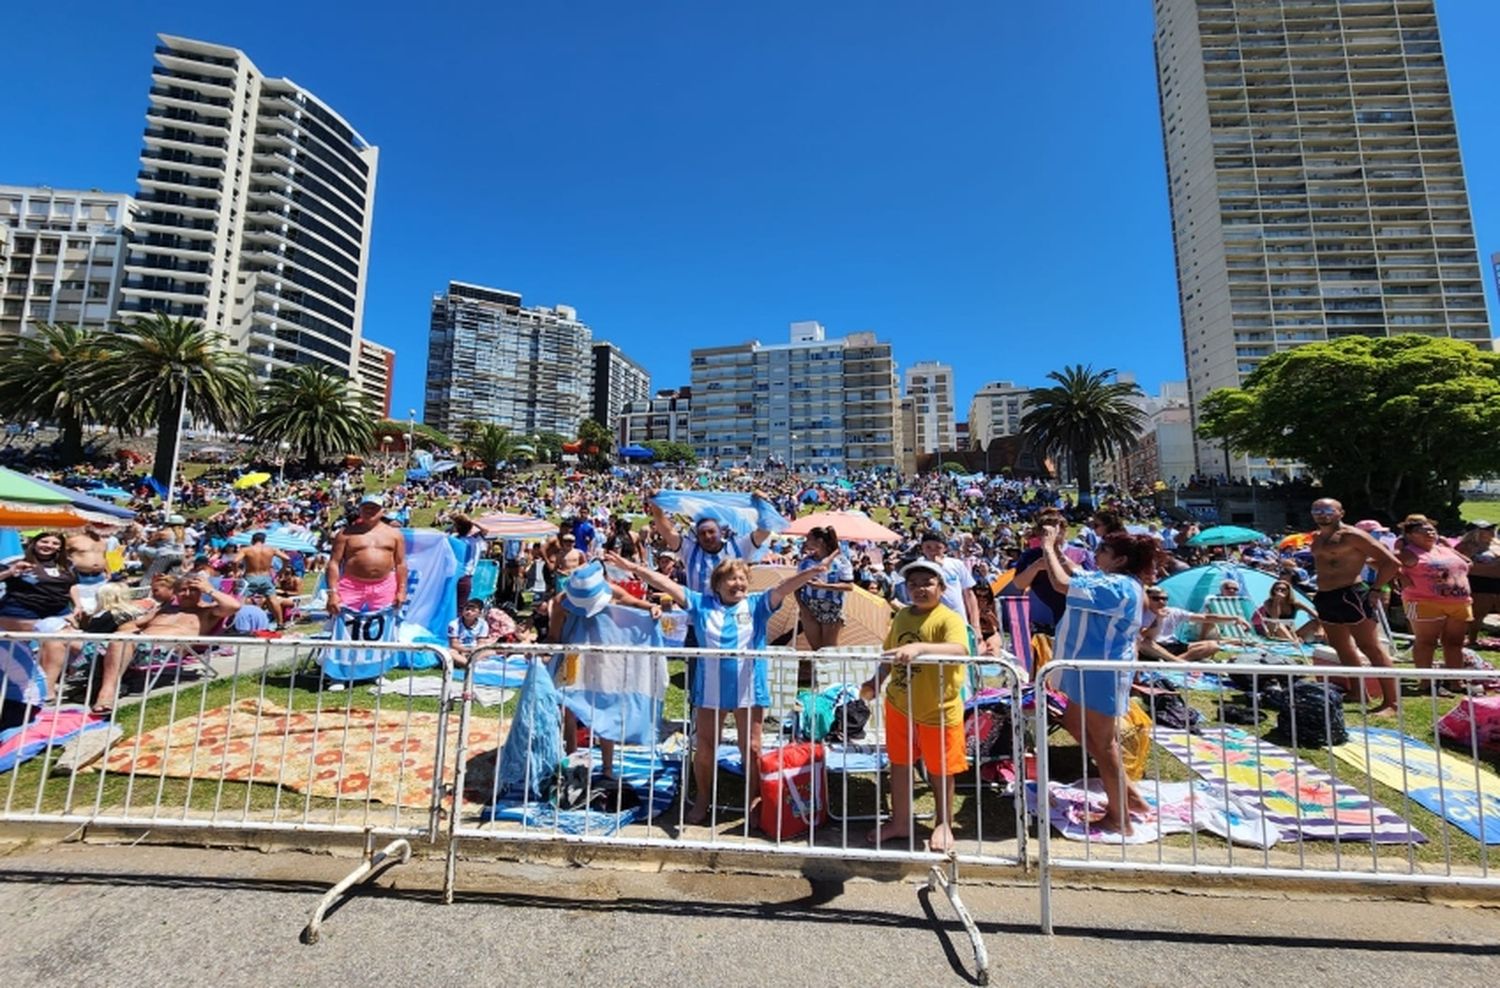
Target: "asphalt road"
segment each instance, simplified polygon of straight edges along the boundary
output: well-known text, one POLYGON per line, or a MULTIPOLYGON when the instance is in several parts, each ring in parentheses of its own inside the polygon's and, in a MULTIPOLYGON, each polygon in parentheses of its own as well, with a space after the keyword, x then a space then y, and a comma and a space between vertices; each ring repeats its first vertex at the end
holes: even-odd
MULTIPOLYGON (((302 944, 298 936, 321 892, 353 862, 324 855, 73 844, 12 847, 0 857, 0 984, 7 985, 446 985, 766 985, 829 986, 972 982, 972 960, 966 939, 940 896, 929 899, 914 882, 819 882, 793 878, 465 863, 456 904, 440 904, 441 862, 420 860, 391 870, 333 912, 317 945, 302 944)), ((1061 890, 1056 894, 1057 937, 1037 933, 1035 888, 982 886, 965 889, 965 899, 982 924, 996 984, 1264 986, 1286 981, 1312 986, 1495 985, 1500 968, 1500 909, 1298 897, 1061 890)))

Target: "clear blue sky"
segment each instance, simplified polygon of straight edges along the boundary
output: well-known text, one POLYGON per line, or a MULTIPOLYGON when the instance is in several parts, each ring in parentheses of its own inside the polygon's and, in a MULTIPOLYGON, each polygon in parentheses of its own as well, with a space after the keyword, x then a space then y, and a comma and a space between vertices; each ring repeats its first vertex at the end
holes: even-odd
MULTIPOLYGON (((656 388, 687 384, 690 347, 784 338, 789 321, 816 318, 834 334, 867 329, 894 343, 900 364, 935 358, 956 364, 960 418, 974 389, 990 378, 1038 384, 1047 371, 1076 360, 1135 372, 1145 387, 1184 376, 1147 0, 973 1, 921 5, 884 0, 515 3, 309 4, 290 6, 90 2, 60 7, 35 2, 8 5, 0 88, 10 94, 0 151, 0 182, 133 191, 155 32, 165 31, 243 48, 266 74, 293 78, 332 105, 381 150, 365 334, 399 350, 395 414, 421 407, 430 296, 453 278, 521 291, 527 304, 571 303, 595 331, 647 365, 656 388)), ((1500 1, 1438 0, 1492 316, 1497 310, 1487 257, 1500 248, 1500 87, 1492 68, 1500 34, 1500 1)))

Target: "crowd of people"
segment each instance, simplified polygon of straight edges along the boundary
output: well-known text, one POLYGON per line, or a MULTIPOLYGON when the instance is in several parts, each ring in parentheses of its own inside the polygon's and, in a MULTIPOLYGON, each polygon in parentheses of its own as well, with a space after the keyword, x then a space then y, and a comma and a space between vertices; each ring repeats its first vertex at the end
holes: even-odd
MULTIPOLYGON (((888 752, 896 772, 908 774, 920 758, 939 799, 932 846, 951 845, 952 780, 963 768, 961 684, 949 666, 910 663, 917 655, 1001 655, 1006 630, 996 596, 1024 595, 1031 604, 1031 631, 1050 635, 1054 657, 1198 661, 1236 638, 1326 643, 1345 664, 1391 665, 1381 622, 1394 589, 1400 595, 1417 665, 1462 666, 1464 646, 1485 636, 1484 617, 1500 611, 1500 566, 1492 523, 1477 522, 1446 540, 1426 517, 1413 514, 1391 530, 1371 520, 1348 525, 1339 502, 1323 497, 1310 505, 1312 532, 1227 546, 1199 546, 1200 524, 1180 513, 1171 518, 1151 492, 1101 489, 1088 507, 1048 482, 937 473, 909 479, 874 473, 835 477, 768 472, 638 468, 586 473, 531 470, 486 483, 439 480, 367 490, 363 470, 349 470, 244 488, 231 471, 180 484, 168 510, 149 486, 131 484, 121 468, 53 478, 110 481, 133 491, 137 518, 110 531, 42 532, 29 539, 20 558, 0 561, 0 630, 105 632, 149 636, 314 632, 324 615, 308 612, 309 581, 326 577, 325 615, 401 607, 408 591, 403 527, 418 517, 452 533, 464 548, 454 619, 444 631, 456 663, 497 640, 567 640, 570 581, 604 572, 612 602, 646 610, 679 609, 692 627, 686 645, 735 651, 764 648, 770 616, 785 599, 794 599, 806 649, 839 646, 849 594, 871 593, 892 610, 884 666, 864 688, 869 699, 885 695, 887 736, 903 739, 888 752), (884 523, 892 538, 851 541, 831 521, 795 538, 758 522, 735 532, 718 516, 677 517, 657 503, 657 490, 750 494, 751 504, 788 520, 810 511, 856 512, 884 523), (1192 610, 1172 606, 1161 585, 1174 575, 1214 561, 1229 566, 1216 598, 1243 599, 1233 571, 1261 572, 1272 578, 1267 594, 1241 608, 1192 610), (489 540, 476 520, 492 511, 554 519, 557 535, 531 540, 489 540), (767 590, 751 591, 749 563, 782 564, 789 572, 767 590), (490 557, 501 569, 493 594, 471 597, 476 565, 490 557)), ((729 658, 693 662, 688 687, 700 737, 717 736, 730 713, 741 719, 737 733, 752 782, 767 697, 764 662, 729 658)), ((1066 676, 1061 687, 1073 702, 1062 724, 1082 740, 1106 780, 1121 783, 1105 824, 1127 831, 1139 798, 1124 781, 1115 731, 1129 677, 1101 673, 1066 676)), ((104 650, 90 703, 103 714, 116 704, 126 644, 104 650)), ((714 748, 700 745, 689 823, 704 818, 714 748)), ((40 650, 41 665, 55 690, 71 658, 66 642, 48 641, 40 650)), ((1385 715, 1397 701, 1395 677, 1375 679, 1372 714, 1385 715)), ((909 833, 910 807, 899 805, 881 840, 909 833)))

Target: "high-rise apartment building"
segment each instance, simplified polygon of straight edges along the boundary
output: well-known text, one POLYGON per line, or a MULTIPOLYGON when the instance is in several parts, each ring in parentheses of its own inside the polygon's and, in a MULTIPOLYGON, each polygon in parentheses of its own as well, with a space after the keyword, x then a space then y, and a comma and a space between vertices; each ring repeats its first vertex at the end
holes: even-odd
POLYGON ((359 342, 357 373, 358 383, 370 408, 381 417, 390 419, 392 402, 396 357, 395 351, 362 336, 359 342))
POLYGON ((294 364, 321 364, 352 378, 357 372, 378 152, 327 104, 289 79, 266 78, 242 50, 160 34, 152 76, 137 199, 141 207, 127 257, 121 316, 160 312, 196 320, 228 337, 230 346, 247 354, 258 374, 294 364))
POLYGON ((691 440, 698 457, 723 463, 779 463, 795 469, 845 469, 896 468, 900 442, 895 367, 890 345, 878 342, 871 333, 858 333, 841 339, 828 339, 823 325, 812 321, 792 323, 789 343, 765 344, 754 341, 734 346, 693 350, 691 440))
POLYGON ((521 294, 454 281, 432 300, 426 389, 423 422, 440 430, 454 433, 467 421, 498 424, 527 437, 548 431, 571 438, 590 409, 591 332, 570 306, 523 307, 521 294))
POLYGON ((1496 253, 1491 256, 1492 269, 1496 284, 1497 292, 1500 292, 1500 253, 1496 253))
POLYGON ((917 454, 957 450, 954 382, 952 365, 929 361, 917 363, 906 369, 904 377, 906 397, 913 399, 914 433, 912 445, 917 454))
POLYGON ((592 364, 589 418, 611 429, 627 404, 647 401, 651 396, 650 375, 646 370, 623 353, 617 345, 607 341, 600 341, 592 345, 592 364))
POLYGON ((138 207, 129 195, 35 187, 0 185, 0 288, 0 334, 22 334, 38 323, 64 324, 94 330, 102 329, 114 319, 123 272, 126 240, 138 207))
POLYGON ((613 425, 617 446, 657 441, 690 443, 690 417, 692 388, 659 391, 652 399, 627 403, 613 425))
MULTIPOLYGON (((1194 421, 1203 398, 1215 388, 1237 386, 1266 356, 1300 344, 1351 335, 1426 334, 1487 343, 1490 334, 1466 185, 1433 0, 1154 0, 1159 91, 1181 305, 1183 342, 1194 421)), ((1217 473, 1225 468, 1223 451, 1199 441, 1197 469, 1217 473)), ((1230 464, 1235 474, 1251 473, 1252 463, 1230 464)))
POLYGON ((1031 389, 1018 386, 1009 381, 994 381, 983 385, 971 400, 968 412, 969 438, 975 449, 986 449, 994 439, 1020 434, 1026 402, 1031 389))

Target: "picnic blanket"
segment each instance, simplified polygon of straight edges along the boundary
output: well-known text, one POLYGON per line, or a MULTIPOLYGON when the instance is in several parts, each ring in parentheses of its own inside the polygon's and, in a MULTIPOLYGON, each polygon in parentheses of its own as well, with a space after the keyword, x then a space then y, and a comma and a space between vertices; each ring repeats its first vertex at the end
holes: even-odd
POLYGON ((615 779, 604 779, 602 758, 593 757, 590 773, 592 790, 610 799, 622 794, 625 804, 617 811, 590 809, 560 810, 549 801, 500 800, 481 812, 483 822, 512 822, 527 828, 542 828, 566 834, 608 836, 633 823, 654 819, 675 803, 681 788, 683 763, 681 750, 622 748, 616 750, 615 779))
POLYGON ((1340 760, 1367 772, 1376 781, 1407 794, 1414 802, 1486 844, 1500 844, 1500 779, 1489 769, 1452 754, 1445 754, 1439 763, 1439 755, 1431 746, 1389 728, 1362 728, 1350 726, 1348 743, 1331 749, 1340 760))
POLYGON ((87 707, 82 704, 43 708, 29 723, 0 732, 0 773, 6 772, 36 756, 50 747, 63 745, 86 731, 110 728, 108 719, 92 717, 87 707))
MULTIPOLYGON (((316 796, 354 801, 370 800, 403 807, 427 808, 432 800, 438 714, 400 710, 334 709, 290 711, 266 700, 247 698, 146 732, 117 746, 103 764, 108 772, 271 784, 316 796)), ((468 729, 468 757, 493 751, 504 741, 503 730, 493 722, 471 720, 468 729)), ((444 773, 452 773, 458 736, 456 716, 449 720, 444 773)))
MULTIPOLYGON (((443 695, 443 678, 439 676, 410 676, 402 679, 383 679, 371 686, 372 692, 382 695, 438 698, 443 695)), ((497 706, 517 696, 517 689, 497 686, 475 685, 472 691, 475 702, 483 706, 497 706)), ((463 679, 455 677, 449 680, 449 695, 456 697, 463 693, 463 679)))
MULTIPOLYGON (((1148 779, 1135 784, 1153 812, 1143 819, 1133 817, 1133 833, 1129 836, 1098 828, 1091 820, 1106 807, 1103 780, 1093 778, 1086 789, 1078 784, 1050 783, 1049 815, 1051 824, 1066 840, 1117 845, 1153 843, 1168 835, 1203 830, 1239 844, 1262 848, 1274 846, 1281 838, 1280 831, 1251 804, 1226 790, 1222 783, 1199 780, 1189 783, 1161 783, 1148 779)), ((1029 781, 1024 785, 1028 809, 1034 813, 1038 805, 1037 782, 1029 781)))
POLYGON ((1427 838, 1400 815, 1375 802, 1352 786, 1334 780, 1328 773, 1284 749, 1238 728, 1207 728, 1197 735, 1158 728, 1153 735, 1156 742, 1202 777, 1228 785, 1230 792, 1262 812, 1288 839, 1329 840, 1383 843, 1425 843, 1427 838))

